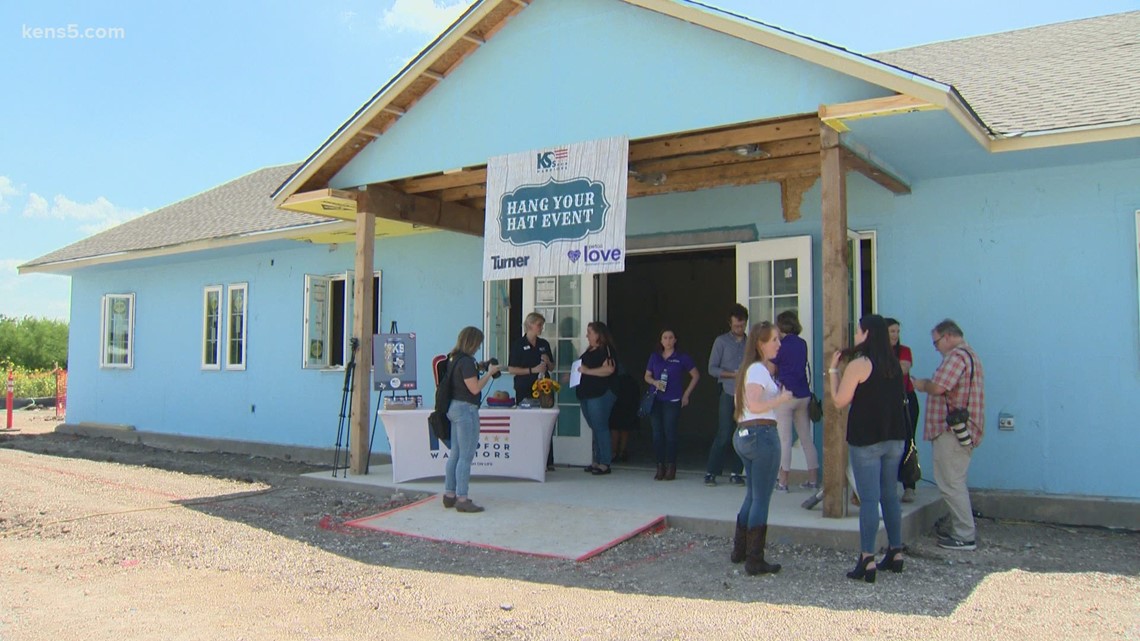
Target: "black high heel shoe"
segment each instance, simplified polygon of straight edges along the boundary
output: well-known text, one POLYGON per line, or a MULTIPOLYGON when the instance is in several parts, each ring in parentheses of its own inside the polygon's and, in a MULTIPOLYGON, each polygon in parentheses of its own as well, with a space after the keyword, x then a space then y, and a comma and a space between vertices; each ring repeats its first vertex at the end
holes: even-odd
POLYGON ((903 548, 888 548, 882 560, 876 565, 880 568, 896 573, 902 573, 904 565, 904 560, 901 556, 904 550, 903 548))
POLYGON ((861 557, 853 570, 847 573, 847 577, 855 580, 862 579, 867 583, 875 583, 876 578, 877 568, 867 569, 868 564, 875 563, 874 555, 871 556, 861 557))

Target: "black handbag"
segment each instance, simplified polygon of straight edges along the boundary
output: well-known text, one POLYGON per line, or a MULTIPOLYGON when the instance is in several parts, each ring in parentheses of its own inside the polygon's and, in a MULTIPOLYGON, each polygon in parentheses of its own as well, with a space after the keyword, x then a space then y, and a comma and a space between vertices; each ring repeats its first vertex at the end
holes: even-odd
MULTIPOLYGON (((822 421, 823 417, 823 410, 822 403, 818 397, 809 388, 810 394, 810 399, 808 405, 808 411, 809 419, 814 423, 818 423, 822 421)), ((813 381, 812 378, 810 363, 808 363, 807 367, 809 387, 813 381)))
MULTIPOLYGON (((906 487, 916 487, 918 482, 922 477, 917 451, 914 441, 912 439, 905 442, 907 447, 900 462, 898 472, 898 480, 906 487)), ((909 402, 906 396, 903 397, 903 408, 904 420, 908 426, 911 424, 910 410, 911 410, 909 402)))
POLYGON ((642 397, 639 404, 637 415, 642 418, 647 417, 651 414, 657 393, 657 388, 651 385, 642 397))

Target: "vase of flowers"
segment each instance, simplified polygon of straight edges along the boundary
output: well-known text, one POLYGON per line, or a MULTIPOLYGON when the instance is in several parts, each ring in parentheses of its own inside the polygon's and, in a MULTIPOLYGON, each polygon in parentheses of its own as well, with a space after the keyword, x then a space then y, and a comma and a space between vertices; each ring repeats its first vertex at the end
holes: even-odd
POLYGON ((555 407, 555 398, 554 394, 562 388, 557 382, 550 378, 541 378, 532 383, 532 397, 538 398, 540 407, 549 409, 555 407))

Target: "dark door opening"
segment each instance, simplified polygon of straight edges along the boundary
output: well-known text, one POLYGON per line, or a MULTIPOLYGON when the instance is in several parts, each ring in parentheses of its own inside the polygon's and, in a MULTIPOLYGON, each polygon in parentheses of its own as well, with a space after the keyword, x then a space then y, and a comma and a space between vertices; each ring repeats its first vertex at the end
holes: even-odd
MULTIPOLYGON (((642 392, 647 388, 643 378, 650 353, 658 349, 659 332, 668 327, 678 336, 678 349, 692 357, 701 377, 688 405, 681 411, 678 429, 679 446, 678 468, 703 472, 716 430, 720 388, 707 372, 708 360, 714 338, 728 330, 728 314, 736 299, 735 270, 735 249, 721 249, 626 256, 625 272, 608 274, 606 287, 607 317, 623 365, 633 376, 642 392)), ((642 419, 640 427, 630 438, 630 463, 651 465, 655 463, 649 419, 642 419)))

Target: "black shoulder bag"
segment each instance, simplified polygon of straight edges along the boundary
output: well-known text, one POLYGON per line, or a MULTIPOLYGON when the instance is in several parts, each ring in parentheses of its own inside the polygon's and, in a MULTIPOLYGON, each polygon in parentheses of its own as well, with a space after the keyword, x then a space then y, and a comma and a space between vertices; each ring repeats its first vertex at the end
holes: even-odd
POLYGON ((453 397, 452 386, 452 373, 457 367, 457 359, 449 361, 446 373, 436 391, 435 408, 429 415, 428 422, 433 434, 450 447, 451 431, 451 421, 446 415, 453 397))
POLYGON ((806 363, 808 379, 810 398, 808 405, 808 411, 809 419, 814 423, 822 422, 823 414, 823 408, 820 400, 811 389, 813 382, 810 361, 806 363))

